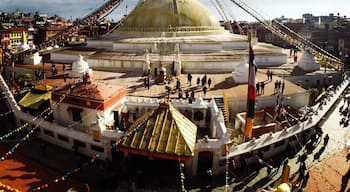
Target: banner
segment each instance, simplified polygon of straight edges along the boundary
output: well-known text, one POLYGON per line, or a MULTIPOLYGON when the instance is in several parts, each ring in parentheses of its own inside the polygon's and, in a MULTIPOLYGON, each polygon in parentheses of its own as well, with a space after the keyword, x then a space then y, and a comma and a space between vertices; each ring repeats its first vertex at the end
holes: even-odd
POLYGON ((254 55, 251 43, 251 36, 252 35, 248 34, 249 48, 249 65, 248 84, 247 109, 246 120, 244 136, 245 139, 251 139, 252 137, 252 132, 254 124, 254 113, 255 107, 256 93, 255 72, 254 55))

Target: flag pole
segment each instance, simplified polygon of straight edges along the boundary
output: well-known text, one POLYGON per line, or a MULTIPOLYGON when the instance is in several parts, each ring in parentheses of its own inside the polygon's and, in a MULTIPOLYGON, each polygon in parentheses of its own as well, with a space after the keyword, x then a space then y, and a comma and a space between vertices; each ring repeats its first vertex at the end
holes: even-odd
POLYGON ((244 140, 248 140, 252 139, 252 134, 254 122, 254 114, 256 97, 256 93, 255 74, 254 55, 251 43, 251 35, 252 34, 248 33, 249 53, 249 62, 248 85, 247 104, 246 122, 245 126, 244 135, 244 140))

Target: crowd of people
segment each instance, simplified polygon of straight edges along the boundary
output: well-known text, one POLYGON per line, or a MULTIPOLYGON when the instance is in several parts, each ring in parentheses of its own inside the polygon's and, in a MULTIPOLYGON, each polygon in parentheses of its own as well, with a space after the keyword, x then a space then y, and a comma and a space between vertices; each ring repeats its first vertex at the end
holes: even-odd
POLYGON ((285 82, 283 80, 283 82, 279 80, 276 80, 274 84, 274 91, 275 95, 277 93, 281 93, 283 94, 285 86, 285 82))
MULTIPOLYGON (((270 82, 272 82, 273 77, 273 73, 272 70, 267 70, 266 74, 267 78, 267 80, 265 81, 261 81, 256 83, 256 94, 259 95, 264 95, 265 91, 265 85, 270 82)), ((274 94, 282 93, 283 95, 285 87, 285 82, 280 80, 275 80, 274 85, 274 94)))
POLYGON ((348 127, 350 118, 350 97, 349 95, 345 95, 343 99, 343 104, 339 109, 339 111, 342 117, 340 122, 338 123, 344 127, 348 127))
MULTIPOLYGON (((206 95, 211 87, 213 82, 211 78, 206 73, 202 76, 198 76, 196 79, 196 84, 193 86, 192 80, 193 82, 193 74, 188 72, 187 77, 187 85, 183 85, 183 82, 182 82, 180 77, 176 76, 171 76, 166 78, 164 82, 164 85, 167 92, 166 94, 169 99, 172 94, 177 94, 177 98, 180 99, 186 99, 191 103, 194 101, 196 92, 201 92, 203 93, 203 97, 206 97, 206 95), (176 82, 173 86, 171 85, 174 80, 176 82)), ((143 87, 149 89, 152 85, 151 76, 147 75, 149 76, 143 78, 143 87)), ((156 72, 154 75, 154 79, 155 79, 156 79, 158 74, 156 72)), ((158 83, 154 80, 154 84, 158 83)))

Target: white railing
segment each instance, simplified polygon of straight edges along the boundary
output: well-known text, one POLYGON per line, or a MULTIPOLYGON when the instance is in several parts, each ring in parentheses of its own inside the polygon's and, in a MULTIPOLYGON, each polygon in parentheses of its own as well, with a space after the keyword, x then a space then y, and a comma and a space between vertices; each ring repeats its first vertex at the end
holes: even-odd
MULTIPOLYGON (((338 90, 332 94, 329 98, 325 98, 326 102, 320 109, 318 104, 312 107, 315 112, 316 108, 318 111, 310 116, 309 119, 293 126, 274 133, 267 133, 262 135, 258 138, 254 138, 251 140, 241 144, 234 146, 230 148, 228 156, 231 158, 232 157, 238 156, 245 153, 255 151, 259 149, 289 138, 304 131, 313 127, 318 123, 326 116, 328 111, 330 110, 340 97, 344 91, 349 85, 349 79, 345 79, 339 86, 338 90)), ((223 157, 220 159, 224 159, 227 157, 223 157)))

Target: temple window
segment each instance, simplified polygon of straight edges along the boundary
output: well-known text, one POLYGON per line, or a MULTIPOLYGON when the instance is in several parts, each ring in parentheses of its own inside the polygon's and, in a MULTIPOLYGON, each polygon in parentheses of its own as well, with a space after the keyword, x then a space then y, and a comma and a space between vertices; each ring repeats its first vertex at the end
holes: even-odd
POLYGON ((85 148, 86 146, 87 145, 83 142, 76 140, 74 140, 73 144, 74 142, 74 146, 81 147, 81 148, 85 148))
POLYGON ((44 129, 44 134, 49 136, 54 137, 54 133, 51 131, 44 129))
POLYGON ((72 115, 72 120, 75 122, 82 122, 82 118, 81 113, 83 110, 78 108, 70 107, 66 110, 68 111, 71 111, 72 115))
POLYGON ((198 111, 194 113, 194 120, 199 121, 203 120, 204 116, 202 112, 200 111, 198 111))
POLYGON ((69 138, 65 136, 59 135, 58 134, 58 139, 65 142, 69 142, 69 138))
POLYGON ((72 117, 73 121, 78 122, 78 121, 81 122, 82 120, 82 118, 80 112, 76 111, 72 111, 72 117))

